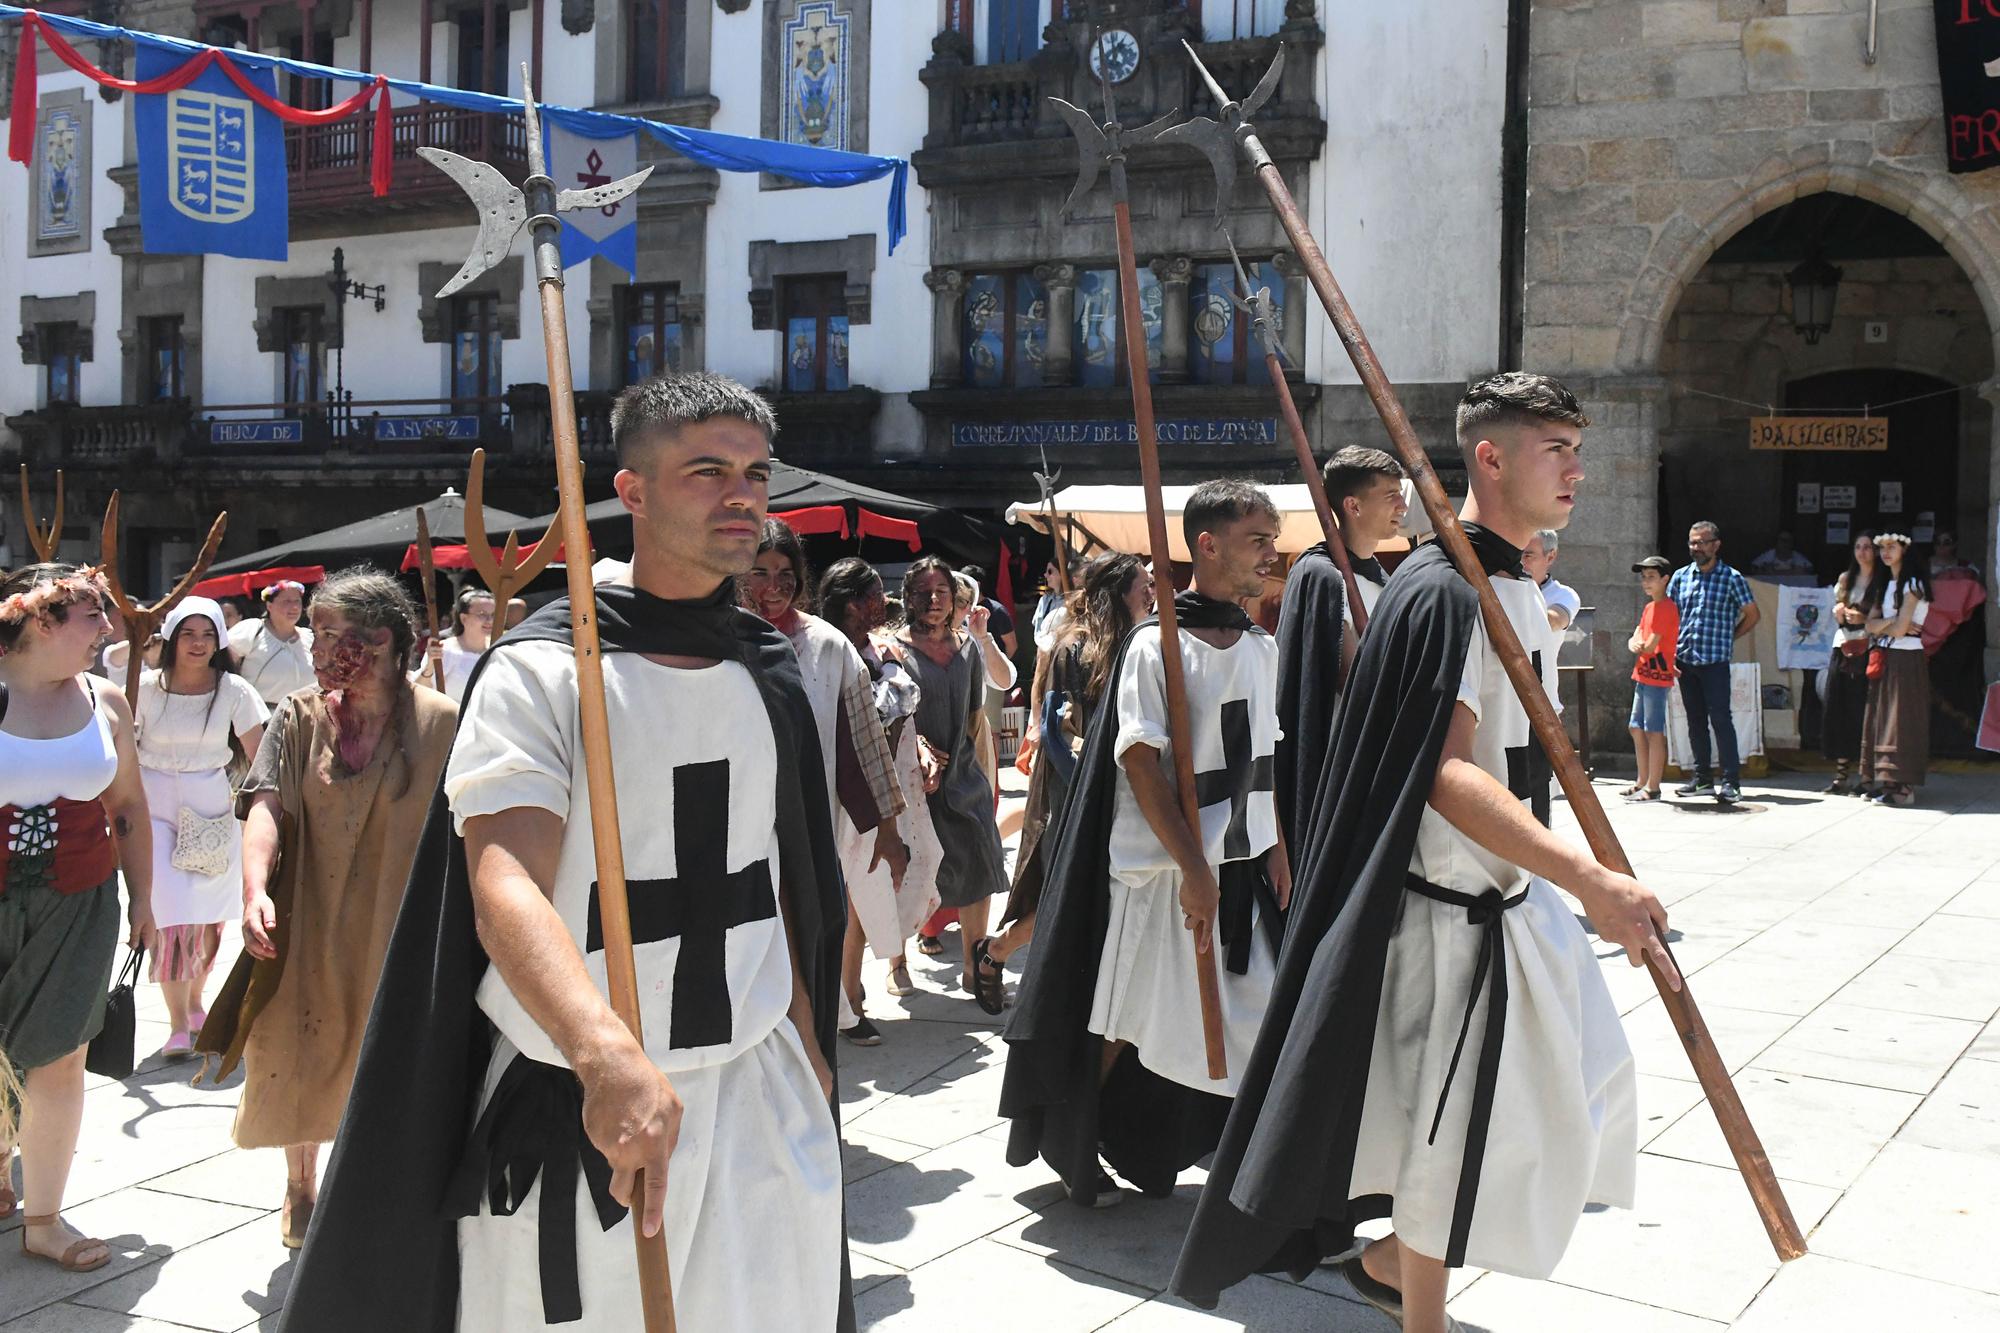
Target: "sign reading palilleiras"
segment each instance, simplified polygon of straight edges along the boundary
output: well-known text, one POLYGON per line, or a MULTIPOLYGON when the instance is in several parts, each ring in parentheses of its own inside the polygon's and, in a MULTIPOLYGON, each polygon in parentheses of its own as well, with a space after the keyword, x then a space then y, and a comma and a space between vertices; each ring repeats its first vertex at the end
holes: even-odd
POLYGON ((2000 0, 1933 0, 1939 72, 1944 113, 1948 167, 1954 173, 1976 171, 2000 165, 2000 0))
MULTIPOLYGON (((212 253, 252 259, 285 260, 288 246, 288 185, 283 128, 276 116, 259 108, 218 64, 175 92, 134 97, 134 119, 137 132, 143 250, 155 254, 212 253)), ((141 81, 160 77, 187 63, 182 54, 139 44, 136 70, 141 81)), ((275 97, 275 76, 267 70, 245 70, 246 76, 275 97)))
POLYGON ((1749 447, 1754 450, 1829 451, 1885 451, 1888 447, 1888 421, 1884 418, 1862 417, 1764 417, 1751 419, 1749 447))

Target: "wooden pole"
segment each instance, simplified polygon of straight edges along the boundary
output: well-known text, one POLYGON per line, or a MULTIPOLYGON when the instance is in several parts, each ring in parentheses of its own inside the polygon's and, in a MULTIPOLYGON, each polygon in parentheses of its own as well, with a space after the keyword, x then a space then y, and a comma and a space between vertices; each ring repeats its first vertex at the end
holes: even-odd
POLYGON ((1266 363, 1278 400, 1281 414, 1318 517, 1329 554, 1344 580, 1356 636, 1366 633, 1367 615, 1348 551, 1326 493, 1323 479, 1311 451, 1306 431, 1276 351, 1266 350, 1266 363))
POLYGON ((144 667, 143 648, 157 632, 168 614, 186 597, 212 563, 226 529, 227 511, 218 514, 194 563, 166 596, 149 607, 135 602, 125 590, 118 570, 120 541, 120 493, 114 490, 108 502, 101 537, 102 572, 113 602, 123 618, 128 651, 125 691, 128 705, 136 715, 139 684, 144 667))
MULTIPOLYGON (((524 185, 529 205, 550 393, 551 423, 559 487, 559 525, 563 535, 578 685, 581 724, 609 998, 616 1014, 643 1048, 642 1020, 633 946, 591 562, 566 315, 554 183, 547 175, 530 71, 523 68, 531 176, 524 185)), ((645 1189, 645 1173, 640 1171, 633 1184, 633 1218, 645 1328, 651 1333, 673 1333, 676 1327, 664 1226, 653 1238, 644 1236, 638 1216, 645 1189)))
MULTIPOLYGON (((1275 164, 1246 126, 1239 139, 1314 289, 1416 487, 1441 543, 1478 596, 1488 635, 1519 696, 1598 862, 1628 876, 1631 866, 1524 649, 1506 617, 1391 384, 1275 164)), ((1672 989, 1650 956, 1646 963, 1779 1257, 1786 1261, 1806 1254, 1806 1243, 1760 1141, 1684 979, 1679 990, 1672 989)))
POLYGON ((445 690, 440 639, 440 627, 435 588, 435 573, 426 511, 419 505, 415 510, 418 535, 417 546, 429 634, 427 652, 427 669, 433 689, 441 693, 445 690))

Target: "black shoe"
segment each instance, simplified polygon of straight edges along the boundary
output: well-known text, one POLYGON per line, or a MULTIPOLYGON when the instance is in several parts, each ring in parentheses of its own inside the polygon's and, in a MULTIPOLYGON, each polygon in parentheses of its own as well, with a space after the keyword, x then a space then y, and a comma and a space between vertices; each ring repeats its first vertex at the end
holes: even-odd
POLYGON ((1736 783, 1725 779, 1722 783, 1714 792, 1714 798, 1718 804, 1729 805, 1737 803, 1741 798, 1740 792, 1736 783))
POLYGON ((841 1031, 841 1036, 854 1045, 868 1047, 877 1046, 883 1041, 879 1030, 864 1016, 858 1018, 854 1025, 841 1031))
POLYGON ((1675 795, 1682 797, 1693 797, 1711 794, 1714 789, 1711 780, 1705 775, 1697 773, 1686 783, 1675 789, 1675 795))

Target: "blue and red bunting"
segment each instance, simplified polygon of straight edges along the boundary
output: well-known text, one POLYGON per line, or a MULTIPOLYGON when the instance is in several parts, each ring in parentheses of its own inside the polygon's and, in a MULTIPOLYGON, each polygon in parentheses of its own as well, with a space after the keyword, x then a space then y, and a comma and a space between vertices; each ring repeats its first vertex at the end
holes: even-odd
MULTIPOLYGON (((134 121, 138 144, 141 232, 146 254, 219 254, 241 258, 283 261, 288 255, 289 223, 288 179, 283 128, 279 118, 253 101, 217 62, 178 90, 134 96, 134 121)), ((136 56, 140 84, 170 75, 188 62, 176 53, 141 46, 136 56)), ((249 72, 247 78, 276 100, 275 76, 269 70, 249 72)))

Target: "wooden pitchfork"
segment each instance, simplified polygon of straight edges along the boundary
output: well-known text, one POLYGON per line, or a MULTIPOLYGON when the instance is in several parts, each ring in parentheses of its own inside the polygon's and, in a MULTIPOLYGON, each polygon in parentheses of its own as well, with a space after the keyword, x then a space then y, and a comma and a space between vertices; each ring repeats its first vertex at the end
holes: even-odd
MULTIPOLYGON (((496 559, 484 520, 483 505, 483 478, 486 452, 476 448, 471 459, 465 495, 464 528, 470 561, 496 602, 496 638, 506 629, 508 608, 514 595, 544 571, 562 542, 549 540, 556 535, 553 528, 524 555, 520 549, 516 532, 509 530, 500 556, 496 559)), ((430 560, 426 524, 419 509, 421 556, 428 568, 430 560)))
MULTIPOLYGON (((1207 152, 1218 177, 1218 201, 1229 200, 1236 170, 1231 141, 1248 160, 1404 464, 1447 554, 1478 596, 1487 633, 1551 763, 1597 861, 1628 876, 1633 870, 1535 671, 1464 532, 1387 375, 1338 284, 1280 172, 1246 117, 1245 105, 1227 96, 1191 47, 1183 43, 1217 106, 1219 121, 1205 121, 1205 129, 1176 136, 1207 152)), ((1681 988, 1673 990, 1649 956, 1648 968, 1779 1258, 1787 1261, 1806 1254, 1805 1241, 1759 1139, 1683 976, 1681 988)), ((1284 62, 1282 45, 1248 104, 1253 111, 1276 87, 1284 62)))
POLYGON ((114 489, 108 503, 102 531, 102 569, 113 603, 123 618, 128 651, 125 696, 136 714, 137 695, 143 667, 143 647, 155 636, 169 613, 185 598, 211 565, 226 529, 227 511, 220 513, 214 521, 196 561, 166 596, 149 607, 136 603, 124 589, 119 572, 120 514, 120 493, 114 489))
POLYGON ((24 526, 28 540, 38 560, 43 563, 53 562, 56 558, 64 521, 64 474, 59 468, 55 474, 55 497, 53 514, 48 524, 43 525, 36 516, 30 493, 28 466, 24 462, 20 468, 21 506, 24 526))
MULTIPOLYGON (((475 452, 467 490, 466 535, 473 563, 494 593, 503 628, 506 600, 564 545, 584 752, 609 999, 614 1012, 643 1047, 641 1017, 591 563, 559 241, 561 212, 603 207, 633 194, 653 169, 592 189, 558 191, 547 172, 540 115, 534 100, 529 67, 522 65, 522 81, 529 177, 517 188, 495 169, 438 148, 420 147, 418 153, 458 182, 475 204, 481 220, 476 246, 457 275, 437 295, 441 301, 508 256, 523 225, 530 231, 541 310, 550 395, 551 424, 559 486, 560 543, 545 534, 533 555, 520 562, 515 538, 510 534, 502 568, 493 558, 483 527, 483 453, 475 452)), ((635 1215, 632 1230, 637 1252, 646 1333, 671 1333, 675 1326, 665 1230, 646 1238, 635 1215)), ((643 1171, 632 1189, 635 1204, 645 1195, 643 1171)))

